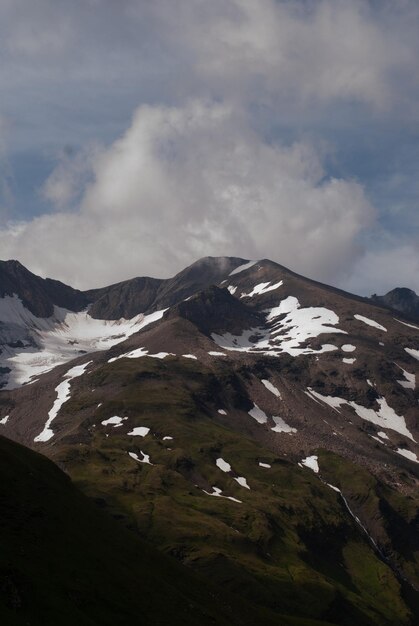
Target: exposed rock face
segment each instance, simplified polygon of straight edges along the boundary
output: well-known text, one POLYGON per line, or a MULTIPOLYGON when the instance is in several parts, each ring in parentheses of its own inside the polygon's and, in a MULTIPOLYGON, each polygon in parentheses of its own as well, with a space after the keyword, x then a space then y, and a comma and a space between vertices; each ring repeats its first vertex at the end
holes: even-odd
POLYGON ((27 309, 37 317, 45 318, 53 315, 54 305, 74 311, 80 311, 87 307, 89 300, 83 292, 74 289, 58 281, 50 279, 42 279, 29 271, 16 260, 10 261, 0 261, 0 297, 17 295, 27 309))
POLYGON ((92 300, 92 304, 89 310, 90 315, 94 318, 103 319, 119 319, 121 318, 130 319, 139 313, 149 310, 155 301, 159 288, 164 281, 146 277, 144 278, 136 278, 101 289, 87 292, 88 297, 92 300))

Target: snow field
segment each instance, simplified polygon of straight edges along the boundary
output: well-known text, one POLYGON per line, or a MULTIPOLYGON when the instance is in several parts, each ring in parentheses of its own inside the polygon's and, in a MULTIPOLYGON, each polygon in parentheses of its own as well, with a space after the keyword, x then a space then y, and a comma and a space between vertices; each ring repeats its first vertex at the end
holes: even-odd
POLYGON ((12 389, 31 382, 34 377, 49 371, 55 367, 79 356, 81 352, 92 352, 107 349, 121 342, 148 325, 162 318, 166 309, 147 315, 140 314, 129 320, 101 320, 92 318, 87 311, 77 313, 55 306, 53 315, 48 318, 38 318, 25 308, 19 297, 16 294, 0 298, 0 320, 9 325, 8 337, 0 337, 8 342, 19 340, 24 344, 23 348, 9 348, 0 356, 0 363, 12 370, 6 389, 12 389))
POLYGON ((331 310, 321 307, 312 307, 302 308, 297 298, 290 296, 280 302, 278 306, 266 311, 266 326, 262 328, 254 328, 244 331, 241 335, 235 336, 230 333, 220 335, 213 333, 211 338, 224 350, 260 353, 277 356, 284 352, 294 356, 302 354, 316 354, 334 351, 339 348, 331 344, 323 344, 320 349, 316 350, 308 346, 301 347, 307 340, 326 333, 335 333, 348 334, 335 326, 339 323, 339 317, 331 310))

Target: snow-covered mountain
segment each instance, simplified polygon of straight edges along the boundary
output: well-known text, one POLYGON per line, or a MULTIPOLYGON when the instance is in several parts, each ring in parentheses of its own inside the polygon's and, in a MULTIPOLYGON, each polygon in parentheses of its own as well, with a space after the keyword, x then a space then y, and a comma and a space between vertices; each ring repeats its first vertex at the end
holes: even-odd
POLYGON ((169 280, 137 278, 102 289, 81 292, 51 279, 43 279, 33 274, 16 261, 0 262, 0 387, 12 389, 35 380, 37 376, 82 354, 105 349, 123 341, 148 324, 161 317, 166 307, 216 281, 243 260, 221 258, 214 262, 201 261, 169 280))
POLYGON ((0 300, 2 359, 6 385, 0 393, 0 427, 6 436, 41 451, 65 469, 87 494, 101 499, 110 512, 153 544, 234 593, 244 594, 256 606, 276 613, 280 624, 283 615, 320 624, 416 624, 419 599, 419 496, 419 421, 417 379, 419 372, 419 326, 387 307, 304 278, 269 260, 254 261, 232 258, 205 258, 169 280, 138 278, 106 288, 78 294, 65 306, 50 293, 52 314, 39 316, 30 297, 10 284, 0 300))

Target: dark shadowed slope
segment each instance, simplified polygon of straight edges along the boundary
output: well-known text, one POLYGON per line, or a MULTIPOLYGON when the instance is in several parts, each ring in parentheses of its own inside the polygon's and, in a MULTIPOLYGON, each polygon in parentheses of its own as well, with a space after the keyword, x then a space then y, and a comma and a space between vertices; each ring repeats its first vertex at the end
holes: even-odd
POLYGON ((136 536, 124 529, 76 489, 68 478, 52 463, 40 455, 0 437, 0 623, 5 626, 137 626, 146 624, 152 626, 190 625, 251 626, 255 624, 317 626, 318 622, 290 620, 271 616, 266 612, 256 610, 197 577, 171 559, 148 547, 136 536))

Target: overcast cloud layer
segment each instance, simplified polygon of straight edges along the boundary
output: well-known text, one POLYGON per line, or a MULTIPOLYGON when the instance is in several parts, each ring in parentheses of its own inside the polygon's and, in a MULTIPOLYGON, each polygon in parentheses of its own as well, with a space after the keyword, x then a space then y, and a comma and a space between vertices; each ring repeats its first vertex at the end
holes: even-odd
POLYGON ((0 0, 0 66, 0 147, 2 220, 0 224, 0 258, 18 258, 34 272, 59 278, 78 287, 92 287, 138 275, 169 276, 203 255, 233 255, 248 258, 271 258, 301 273, 361 293, 383 292, 395 286, 409 286, 419 291, 418 167, 419 147, 419 5, 413 0, 394 2, 327 0, 312 1, 238 0, 73 0, 0 0))

